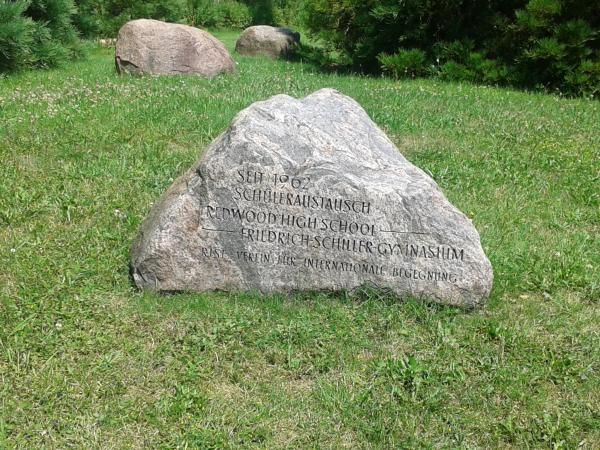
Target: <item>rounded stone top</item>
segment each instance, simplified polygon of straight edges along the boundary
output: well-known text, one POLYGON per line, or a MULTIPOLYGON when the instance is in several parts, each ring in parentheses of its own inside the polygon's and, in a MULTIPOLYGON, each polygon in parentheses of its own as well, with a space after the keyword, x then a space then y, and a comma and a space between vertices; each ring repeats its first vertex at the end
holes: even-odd
POLYGON ((287 28, 275 27, 264 25, 257 25, 245 29, 240 36, 236 44, 236 52, 249 56, 266 56, 272 58, 279 58, 287 55, 294 51, 300 41, 300 33, 296 32, 287 28))
POLYGON ((169 23, 150 19, 138 19, 126 23, 119 31, 116 45, 115 56, 116 69, 120 73, 166 75, 192 74, 210 77, 223 73, 231 73, 235 71, 235 63, 224 45, 208 32, 186 25, 169 23))

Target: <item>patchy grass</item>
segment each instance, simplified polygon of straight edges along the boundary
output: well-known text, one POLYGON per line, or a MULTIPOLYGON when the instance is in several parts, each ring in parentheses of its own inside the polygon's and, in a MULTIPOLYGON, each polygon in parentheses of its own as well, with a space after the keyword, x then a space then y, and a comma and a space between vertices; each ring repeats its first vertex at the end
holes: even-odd
MULTIPOLYGON (((109 49, 97 49, 88 60, 60 70, 33 72, 0 78, 0 448, 598 448, 600 435, 600 103, 425 80, 406 82, 322 73, 308 64, 238 57, 238 74, 209 80, 194 78, 117 77, 109 49), (129 247, 153 201, 189 166, 242 108, 280 92, 302 97, 322 87, 333 87, 355 98, 400 147, 407 157, 432 175, 450 199, 474 220, 495 270, 495 285, 487 310, 473 313, 365 294, 356 297, 303 295, 290 299, 253 294, 160 296, 134 291, 128 276, 129 247)), ((231 48, 237 35, 223 31, 217 35, 231 48)))

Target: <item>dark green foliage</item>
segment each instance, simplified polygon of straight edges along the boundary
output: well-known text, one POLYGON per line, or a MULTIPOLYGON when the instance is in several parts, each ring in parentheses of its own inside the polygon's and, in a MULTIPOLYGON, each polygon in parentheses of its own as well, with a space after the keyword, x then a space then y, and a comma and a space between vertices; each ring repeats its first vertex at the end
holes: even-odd
POLYGON ((435 57, 436 69, 431 72, 436 75, 445 80, 452 81, 464 81, 495 84, 507 83, 510 79, 510 69, 497 60, 488 58, 485 51, 474 51, 474 42, 469 40, 462 40, 464 41, 444 42, 437 43, 433 46, 432 53, 435 57))
POLYGON ((459 2, 448 0, 366 0, 351 0, 340 2, 333 0, 305 0, 306 23, 308 27, 351 58, 354 67, 372 71, 378 67, 377 55, 381 53, 393 54, 400 49, 418 48, 427 50, 440 41, 452 41, 475 35, 484 37, 489 31, 480 20, 491 15, 493 1, 474 0, 469 2, 459 2))
POLYGON ((550 89, 560 89, 577 94, 598 94, 600 90, 598 71, 593 68, 600 60, 599 36, 600 25, 598 17, 594 13, 593 2, 576 2, 552 0, 531 0, 524 9, 517 11, 515 23, 506 28, 508 36, 519 44, 515 62, 516 71, 524 84, 531 85, 537 84, 550 89))
POLYGON ((303 8, 303 2, 290 0, 240 0, 240 2, 246 5, 249 9, 253 25, 266 25, 283 26, 296 25, 300 24, 300 18, 303 8))
POLYGON ((388 73, 396 78, 421 76, 427 73, 426 55, 422 50, 416 49, 412 49, 408 50, 401 50, 397 53, 393 55, 381 54, 377 57, 384 72, 388 73))
POLYGON ((79 11, 77 18, 77 23, 82 33, 87 37, 116 37, 119 29, 128 21, 143 18, 153 19, 176 23, 184 23, 189 25, 201 27, 230 28, 242 29, 252 23, 252 15, 248 6, 236 0, 174 0, 162 1, 156 0, 146 1, 136 0, 132 1, 114 0, 77 0, 79 11))
POLYGON ((254 25, 272 25, 277 26, 296 25, 300 24, 300 18, 303 5, 303 1, 283 0, 238 0, 247 7, 251 16, 251 23, 254 25))
POLYGON ((206 27, 228 28, 241 29, 247 27, 252 21, 252 16, 248 6, 235 0, 224 0, 217 2, 210 0, 188 0, 188 9, 187 22, 192 25, 206 27))
POLYGON ((186 24, 199 27, 214 28, 242 29, 252 24, 287 25, 298 22, 302 3, 288 0, 169 0, 165 1, 155 0, 146 1, 138 0, 77 0, 78 12, 75 20, 76 24, 83 36, 91 38, 96 37, 116 37, 119 29, 128 21, 141 18, 146 18, 186 24))
POLYGON ((275 23, 275 5, 282 2, 275 0, 243 0, 243 3, 247 5, 252 15, 252 20, 253 24, 260 25, 262 24, 271 25, 275 23))
POLYGON ((17 1, 0 1, 0 72, 12 71, 28 67, 52 67, 60 65, 80 55, 81 50, 77 33, 72 23, 72 17, 75 12, 75 6, 71 0, 35 0, 29 1, 19 0, 17 1))
POLYGON ((34 20, 36 24, 34 31, 34 52, 37 56, 37 63, 42 66, 56 66, 77 56, 80 52, 78 35, 72 21, 76 8, 72 0, 32 0, 25 14, 34 20))
POLYGON ((275 2, 273 9, 273 25, 284 26, 298 27, 302 25, 303 5, 302 1, 282 0, 275 2))
POLYGON ((155 19, 170 22, 183 22, 188 10, 188 0, 152 0, 148 1, 104 0, 77 0, 78 10, 76 21, 83 35, 87 37, 103 36, 108 37, 115 37, 120 27, 130 20, 142 18, 155 19))
POLYGON ((27 3, 23 1, 9 2, 2 1, 0 4, 0 71, 14 70, 21 66, 26 66, 32 61, 31 49, 33 38, 33 22, 31 19, 24 17, 23 13, 27 7, 27 3))
POLYGON ((592 95, 597 98, 600 94, 600 61, 583 60, 574 70, 565 75, 565 83, 569 91, 581 94, 592 95))
POLYGON ((304 16, 307 27, 325 42, 331 52, 339 52, 339 61, 346 62, 354 69, 369 72, 383 71, 392 75, 411 77, 432 74, 448 80, 467 81, 541 88, 579 95, 597 95, 600 91, 599 71, 600 51, 600 19, 596 0, 474 0, 468 1, 434 0, 304 0, 304 16), (417 55, 425 55, 424 61, 417 55))

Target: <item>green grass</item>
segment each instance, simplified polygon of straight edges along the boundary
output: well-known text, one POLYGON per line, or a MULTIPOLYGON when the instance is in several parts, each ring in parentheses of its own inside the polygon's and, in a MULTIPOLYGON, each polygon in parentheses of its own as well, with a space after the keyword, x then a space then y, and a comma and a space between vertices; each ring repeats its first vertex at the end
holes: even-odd
MULTIPOLYGON (((117 77, 110 50, 96 50, 89 59, 59 70, 31 72, 0 78, 0 448, 600 448, 600 102, 425 80, 404 81, 326 74, 307 64, 238 57, 238 74, 209 80, 194 78, 117 77), (135 291, 127 275, 130 245, 152 204, 244 107, 280 92, 300 97, 323 87, 332 87, 357 99, 411 161, 432 175, 452 202, 473 219, 495 270, 495 284, 487 310, 472 312, 393 299, 370 293, 354 296, 301 295, 292 298, 218 294, 162 296, 135 291)), ((218 35, 231 49, 237 35, 222 31, 218 35)))

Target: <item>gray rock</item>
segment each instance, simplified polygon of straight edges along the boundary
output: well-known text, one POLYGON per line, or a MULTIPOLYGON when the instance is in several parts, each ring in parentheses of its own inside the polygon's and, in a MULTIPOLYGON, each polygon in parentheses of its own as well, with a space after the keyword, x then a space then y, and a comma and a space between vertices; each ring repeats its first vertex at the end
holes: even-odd
POLYGON ((285 28, 279 28, 263 25, 250 27, 244 30, 236 43, 236 51, 242 55, 253 56, 261 55, 273 58, 279 58, 292 52, 300 40, 300 34, 289 29, 285 28))
POLYGON ((167 23, 155 20, 141 19, 128 22, 119 31, 116 45, 115 60, 118 73, 166 75, 192 74, 210 77, 223 73, 231 73, 235 71, 235 64, 225 46, 208 32, 186 25, 167 23))
POLYGON ((401 297, 410 296, 453 305, 482 306, 490 293, 493 276, 491 266, 481 247, 479 235, 469 219, 448 201, 432 179, 405 159, 394 145, 354 100, 331 89, 323 89, 301 100, 282 95, 252 105, 238 114, 228 129, 212 143, 187 173, 174 182, 151 211, 132 249, 131 268, 137 287, 159 291, 233 291, 256 290, 266 293, 306 290, 313 291, 351 290, 365 284, 391 290, 401 297))

